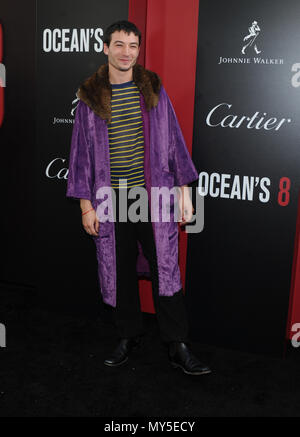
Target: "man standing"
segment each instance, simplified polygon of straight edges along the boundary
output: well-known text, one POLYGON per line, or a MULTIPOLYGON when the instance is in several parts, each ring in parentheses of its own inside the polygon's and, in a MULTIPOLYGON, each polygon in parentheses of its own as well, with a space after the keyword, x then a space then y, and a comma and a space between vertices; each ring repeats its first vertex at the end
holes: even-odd
MULTIPOLYGON (((179 367, 186 373, 194 375, 210 373, 210 369, 194 356, 188 346, 188 324, 178 262, 178 225, 176 221, 153 221, 150 212, 146 221, 127 221, 120 218, 123 213, 119 200, 125 194, 126 199, 129 189, 141 187, 148 195, 147 205, 151 209, 154 204, 152 191, 154 187, 180 187, 181 196, 180 205, 184 224, 191 219, 194 210, 186 184, 198 179, 198 175, 185 144, 174 110, 158 75, 137 64, 141 41, 141 33, 134 24, 127 21, 120 21, 109 26, 104 35, 104 52, 108 58, 108 63, 103 65, 81 85, 77 93, 79 99, 72 136, 68 179, 67 196, 80 199, 83 228, 94 238, 97 252, 99 280, 103 301, 112 306, 119 342, 109 358, 103 362, 108 366, 118 366, 126 362, 132 349, 140 346, 143 329, 140 306, 137 274, 151 274, 154 303, 162 339, 168 348, 168 356, 173 367, 179 367), (99 219, 98 212, 103 204, 113 209, 115 221, 99 219), (113 203, 110 194, 103 199, 103 193, 108 189, 115 192, 117 203, 113 203)), ((132 199, 128 199, 128 209, 133 204, 132 199)))

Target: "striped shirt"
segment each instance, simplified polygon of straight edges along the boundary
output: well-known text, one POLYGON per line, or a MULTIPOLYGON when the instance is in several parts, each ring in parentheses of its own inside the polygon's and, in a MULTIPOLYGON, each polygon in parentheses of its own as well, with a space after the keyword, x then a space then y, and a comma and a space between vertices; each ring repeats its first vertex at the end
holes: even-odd
MULTIPOLYGON (((127 179, 127 187, 140 186, 145 185, 144 174, 144 139, 142 115, 140 105, 140 96, 138 88, 134 82, 130 81, 122 84, 111 84, 112 90, 112 98, 111 102, 112 112, 112 117, 111 121, 108 125, 109 147, 110 153, 111 185, 114 188, 119 188, 119 179, 127 179)), ((123 182, 120 187, 125 185, 123 182)))

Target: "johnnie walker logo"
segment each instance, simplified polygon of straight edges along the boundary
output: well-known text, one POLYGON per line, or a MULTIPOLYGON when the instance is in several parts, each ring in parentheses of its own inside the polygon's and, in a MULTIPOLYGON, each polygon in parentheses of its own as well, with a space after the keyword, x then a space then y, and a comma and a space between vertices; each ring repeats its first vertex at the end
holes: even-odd
POLYGON ((262 52, 261 48, 259 45, 259 39, 261 32, 261 28, 257 21, 253 21, 251 25, 248 29, 248 33, 243 38, 241 50, 242 57, 226 57, 220 56, 219 58, 218 65, 223 64, 256 64, 279 65, 283 65, 284 60, 280 58, 266 58, 259 56, 262 52))
POLYGON ((76 92, 76 97, 72 102, 72 107, 70 113, 73 118, 67 118, 57 117, 53 117, 53 119, 52 124, 55 125, 74 124, 75 118, 76 110, 78 106, 79 102, 80 99, 77 97, 77 93, 76 92))

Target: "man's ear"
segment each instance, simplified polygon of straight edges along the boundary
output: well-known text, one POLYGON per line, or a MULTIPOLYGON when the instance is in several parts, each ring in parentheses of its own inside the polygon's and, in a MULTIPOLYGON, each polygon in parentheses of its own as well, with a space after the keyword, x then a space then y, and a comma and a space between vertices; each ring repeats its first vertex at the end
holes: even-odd
POLYGON ((108 52, 109 48, 106 42, 105 44, 104 42, 103 47, 104 54, 108 55, 108 52))

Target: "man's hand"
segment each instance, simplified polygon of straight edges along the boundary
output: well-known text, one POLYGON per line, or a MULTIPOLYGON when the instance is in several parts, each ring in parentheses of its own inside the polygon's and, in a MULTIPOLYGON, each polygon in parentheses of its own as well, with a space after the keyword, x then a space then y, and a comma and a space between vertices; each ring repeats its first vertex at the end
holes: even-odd
POLYGON ((80 199, 80 205, 82 213, 82 223, 85 230, 89 235, 98 236, 100 223, 99 222, 96 215, 96 211, 94 210, 92 205, 90 201, 86 199, 80 199))
POLYGON ((194 211, 194 210, 187 185, 184 185, 180 187, 179 200, 179 208, 180 216, 182 221, 178 223, 182 226, 191 221, 194 211))
POLYGON ((98 236, 99 228, 99 222, 97 218, 95 210, 91 210, 86 214, 82 216, 82 223, 84 228, 87 233, 94 236, 98 236))

